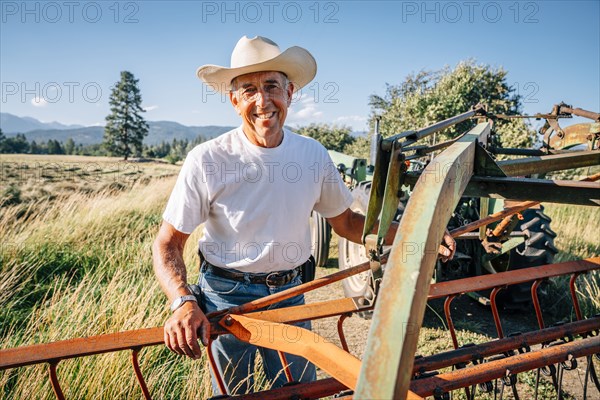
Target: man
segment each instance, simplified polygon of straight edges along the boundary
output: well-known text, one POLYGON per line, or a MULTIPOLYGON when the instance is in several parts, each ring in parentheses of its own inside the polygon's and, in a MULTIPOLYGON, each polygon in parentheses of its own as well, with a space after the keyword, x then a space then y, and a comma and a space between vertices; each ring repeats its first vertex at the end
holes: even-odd
MULTIPOLYGON (((230 68, 211 65, 199 67, 197 74, 205 83, 228 95, 232 105, 243 121, 240 127, 196 147, 188 154, 163 215, 164 220, 153 248, 154 269, 162 288, 172 305, 173 314, 164 325, 165 345, 174 352, 194 358, 202 356, 198 338, 206 345, 210 334, 206 313, 238 305, 301 284, 301 268, 308 262, 310 255, 309 215, 314 209, 324 216, 338 235, 360 244, 365 217, 350 211, 352 197, 336 171, 324 147, 312 139, 300 136, 283 128, 293 93, 309 83, 316 75, 316 62, 309 52, 299 47, 292 47, 283 52, 270 39, 242 37, 233 51, 230 68), (183 250, 190 233, 200 224, 204 224, 204 235, 198 244, 201 256, 200 305, 187 284, 183 250)), ((238 340, 231 335, 220 335, 213 345, 213 356, 230 394, 252 391, 255 347, 238 340)), ((267 378, 279 386, 286 382, 277 352, 259 348, 267 378)), ((300 357, 285 355, 293 378, 299 381, 315 380, 315 367, 300 357)), ((447 234, 444 240, 448 247, 441 250, 443 258, 452 258, 455 243, 447 234)), ((283 307, 303 304, 305 299, 300 295, 275 305, 283 307)), ((389 244, 393 241, 397 226, 393 226, 386 239, 389 244)), ((310 330, 310 322, 297 324, 310 330)))

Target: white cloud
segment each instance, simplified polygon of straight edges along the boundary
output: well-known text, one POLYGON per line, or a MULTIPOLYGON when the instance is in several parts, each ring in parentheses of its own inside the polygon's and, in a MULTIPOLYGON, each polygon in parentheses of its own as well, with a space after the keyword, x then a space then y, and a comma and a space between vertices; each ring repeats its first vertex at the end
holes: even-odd
POLYGON ((36 107, 45 107, 49 104, 48 103, 44 98, 37 96, 31 100, 31 104, 36 107))
POLYGON ((352 127, 354 131, 361 131, 367 129, 367 118, 363 116, 355 115, 350 115, 346 116, 342 116, 338 117, 334 120, 334 124, 341 125, 348 125, 352 127))
POLYGON ((146 112, 151 111, 152 111, 159 108, 159 106, 157 105, 153 105, 149 106, 143 107, 146 112))
POLYGON ((306 125, 312 123, 321 122, 323 114, 323 112, 318 110, 317 105, 314 101, 313 97, 303 93, 299 98, 292 100, 292 104, 288 111, 287 123, 296 123, 300 125, 306 125))

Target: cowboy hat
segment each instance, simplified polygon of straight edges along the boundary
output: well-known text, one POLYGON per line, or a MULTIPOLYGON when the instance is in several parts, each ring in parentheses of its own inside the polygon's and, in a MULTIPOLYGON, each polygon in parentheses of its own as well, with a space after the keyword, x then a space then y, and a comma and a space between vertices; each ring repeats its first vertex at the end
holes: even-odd
POLYGON ((231 90, 231 83, 234 78, 249 73, 264 71, 278 71, 284 73, 294 85, 295 92, 310 82, 316 74, 316 61, 308 51, 300 47, 295 46, 281 52, 277 44, 267 38, 259 36, 251 39, 245 36, 238 41, 231 55, 231 68, 208 64, 197 68, 197 76, 207 84, 216 90, 225 93, 231 90))

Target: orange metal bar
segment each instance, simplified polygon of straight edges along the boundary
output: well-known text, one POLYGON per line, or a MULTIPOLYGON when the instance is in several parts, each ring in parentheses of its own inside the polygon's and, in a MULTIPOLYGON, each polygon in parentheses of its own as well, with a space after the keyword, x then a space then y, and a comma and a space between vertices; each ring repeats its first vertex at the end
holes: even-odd
POLYGON ((369 262, 365 262, 354 267, 331 274, 280 292, 231 308, 225 310, 221 310, 210 313, 207 316, 210 320, 228 314, 241 314, 248 313, 273 304, 327 285, 368 270, 371 268, 369 262))
POLYGON ((313 332, 294 325, 288 325, 255 319, 239 315, 229 315, 220 320, 221 325, 240 340, 259 346, 301 356, 305 358, 351 389, 355 388, 360 368, 360 360, 313 332))
POLYGON ((281 322, 290 323, 323 318, 354 312, 359 310, 357 303, 358 298, 346 298, 320 302, 310 303, 303 305, 255 312, 244 314, 246 317, 276 322, 281 322))
POLYGON ((489 289, 499 286, 510 285, 559 276, 573 273, 584 272, 600 269, 600 256, 587 259, 560 263, 503 272, 492 274, 473 277, 452 281, 437 283, 430 286, 429 295, 429 299, 441 298, 453 294, 472 292, 489 289))
POLYGON ((131 349, 142 346, 163 344, 163 326, 154 328, 134 330, 110 334, 47 343, 0 350, 0 370, 35 364, 52 360, 60 360, 103 353, 131 349))
POLYGON ((571 357, 577 358, 596 353, 600 347, 600 337, 596 336, 538 350, 516 355, 499 360, 483 363, 469 368, 459 369, 450 372, 412 381, 410 387, 412 391, 421 396, 430 396, 436 393, 445 393, 472 385, 504 377, 509 373, 515 374, 536 369, 548 365, 559 363, 567 360, 571 357))

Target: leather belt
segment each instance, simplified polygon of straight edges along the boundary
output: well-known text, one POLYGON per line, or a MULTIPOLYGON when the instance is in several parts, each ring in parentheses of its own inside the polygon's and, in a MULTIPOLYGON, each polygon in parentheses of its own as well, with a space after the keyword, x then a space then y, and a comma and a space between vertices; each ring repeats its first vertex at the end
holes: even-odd
POLYGON ((247 280, 251 283, 260 284, 264 284, 269 287, 277 287, 282 286, 290 282, 298 276, 302 274, 302 269, 304 264, 290 270, 286 270, 267 273, 247 273, 236 271, 230 269, 218 267, 211 264, 204 260, 204 265, 202 271, 208 271, 213 274, 220 277, 237 281, 246 282, 247 280))

